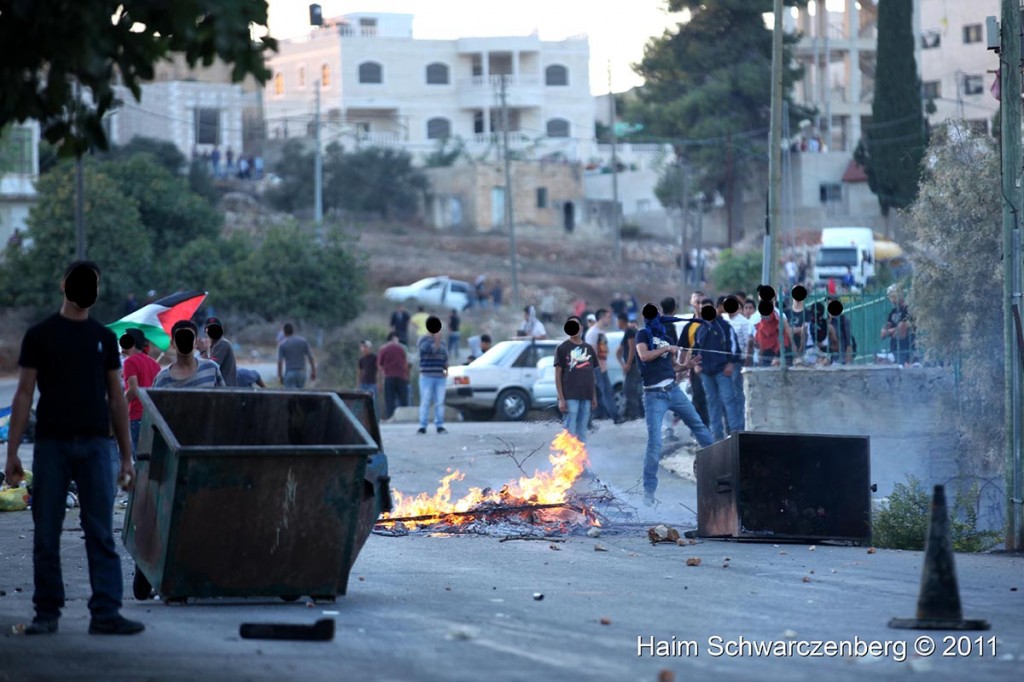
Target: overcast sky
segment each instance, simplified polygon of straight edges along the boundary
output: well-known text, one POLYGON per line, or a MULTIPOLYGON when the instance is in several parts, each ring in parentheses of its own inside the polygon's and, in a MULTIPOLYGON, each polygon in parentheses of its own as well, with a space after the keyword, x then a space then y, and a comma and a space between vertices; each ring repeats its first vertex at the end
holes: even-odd
MULTIPOLYGON (((651 36, 661 35, 667 27, 674 27, 681 15, 669 15, 664 0, 515 0, 511 2, 492 0, 320 0, 324 18, 359 12, 382 12, 414 15, 413 37, 432 39, 527 35, 537 30, 542 40, 558 40, 581 34, 588 35, 591 55, 590 84, 594 95, 608 92, 608 60, 612 60, 612 86, 618 92, 642 83, 630 66, 642 59, 644 45, 651 36)), ((308 0, 269 0, 271 36, 281 39, 295 37, 308 32, 308 0)))

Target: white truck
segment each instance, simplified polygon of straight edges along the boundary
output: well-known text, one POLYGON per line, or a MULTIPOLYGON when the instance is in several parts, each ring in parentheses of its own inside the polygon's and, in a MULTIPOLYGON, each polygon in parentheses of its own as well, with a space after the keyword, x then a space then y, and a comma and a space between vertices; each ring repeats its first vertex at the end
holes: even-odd
POLYGON ((851 269, 854 280, 854 289, 862 291, 875 276, 875 241, 872 229, 865 227, 830 227, 822 229, 821 244, 817 251, 814 269, 814 284, 816 289, 826 287, 830 279, 835 279, 838 285, 851 269))

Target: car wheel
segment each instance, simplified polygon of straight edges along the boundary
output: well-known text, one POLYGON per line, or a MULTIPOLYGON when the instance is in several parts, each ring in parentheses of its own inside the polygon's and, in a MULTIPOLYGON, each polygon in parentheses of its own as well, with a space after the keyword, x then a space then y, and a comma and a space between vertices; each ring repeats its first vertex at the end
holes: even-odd
POLYGON ((626 401, 622 383, 618 384, 613 387, 614 402, 615 403, 617 414, 621 417, 625 416, 626 401))
POLYGON ((497 399, 496 410, 498 418, 505 421, 519 421, 524 418, 530 406, 529 397, 525 391, 518 389, 507 389, 500 394, 497 399))

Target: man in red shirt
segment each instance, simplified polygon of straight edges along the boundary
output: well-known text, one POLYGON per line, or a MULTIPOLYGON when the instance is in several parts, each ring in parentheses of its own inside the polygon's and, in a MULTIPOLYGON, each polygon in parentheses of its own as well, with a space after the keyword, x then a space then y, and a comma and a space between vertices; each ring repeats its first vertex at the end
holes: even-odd
POLYGON ((384 419, 389 419, 398 406, 407 406, 409 375, 409 363, 406 350, 398 341, 398 334, 393 331, 389 333, 387 342, 379 350, 377 356, 377 365, 384 379, 385 404, 384 409, 384 419))
POLYGON ((138 398, 138 389, 151 387, 154 379, 161 369, 158 363, 144 351, 148 343, 142 330, 129 327, 119 341, 126 358, 123 364, 123 375, 125 391, 125 398, 129 406, 129 418, 133 460, 135 459, 140 432, 144 406, 138 398))

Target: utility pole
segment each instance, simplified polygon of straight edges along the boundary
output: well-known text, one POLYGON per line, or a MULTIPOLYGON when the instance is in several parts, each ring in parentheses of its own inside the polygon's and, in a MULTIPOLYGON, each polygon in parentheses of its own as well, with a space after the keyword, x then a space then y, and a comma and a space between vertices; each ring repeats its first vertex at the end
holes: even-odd
POLYGON ((517 309, 519 305, 519 296, 517 266, 517 249, 515 235, 511 173, 511 162, 509 154, 509 142, 508 138, 509 124, 509 115, 507 103, 507 76, 502 74, 500 78, 500 97, 502 116, 502 136, 505 182, 505 220, 510 242, 512 277, 513 304, 517 309))
POLYGON ((318 229, 318 236, 322 244, 324 243, 323 222, 322 185, 323 184, 320 117, 321 103, 321 83, 319 79, 315 83, 315 106, 314 126, 315 148, 314 191, 314 219, 318 229))
POLYGON ((616 107, 614 95, 612 89, 612 77, 611 62, 609 58, 608 63, 609 105, 610 129, 612 152, 612 190, 614 223, 613 227, 615 236, 615 260, 620 263, 622 258, 621 241, 621 213, 619 203, 617 168, 618 164, 617 153, 617 136, 615 128, 616 118, 616 107))
POLYGON ((704 204, 705 198, 703 192, 699 193, 696 221, 696 244, 697 254, 695 288, 703 286, 704 265, 703 242, 703 223, 704 204))
POLYGON ((689 211, 690 181, 688 168, 680 158, 679 164, 682 186, 680 201, 681 223, 681 265, 683 290, 686 290, 689 283, 688 280, 688 243, 689 211))
POLYGON ((783 23, 782 18, 783 0, 774 0, 774 16, 770 132, 769 155, 769 182, 768 205, 769 212, 768 231, 768 253, 764 261, 763 282, 770 285, 774 283, 778 298, 780 372, 786 374, 785 327, 782 321, 782 302, 783 294, 782 285, 777 276, 778 269, 776 265, 779 254, 780 204, 781 192, 781 145, 783 86, 783 23))
MULTIPOLYGON (((86 244, 84 214, 84 185, 82 152, 76 156, 75 195, 74 211, 76 244, 76 260, 84 260, 86 256, 86 244)), ((80 115, 81 103, 81 84, 76 80, 75 85, 75 97, 74 110, 76 117, 80 115)), ((73 123, 77 129, 77 123, 73 123)))
POLYGON ((1007 518, 1006 549, 1012 551, 1024 548, 1024 478, 1022 471, 1021 428, 1021 367, 1017 331, 1021 302, 1021 243, 1018 213, 1024 205, 1024 192, 1020 187, 1022 159, 1021 134, 1021 21, 1019 0, 1001 0, 1000 52, 1000 79, 1002 95, 1000 99, 1003 214, 1003 274, 1005 439, 1007 503, 1007 518))

